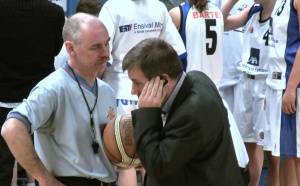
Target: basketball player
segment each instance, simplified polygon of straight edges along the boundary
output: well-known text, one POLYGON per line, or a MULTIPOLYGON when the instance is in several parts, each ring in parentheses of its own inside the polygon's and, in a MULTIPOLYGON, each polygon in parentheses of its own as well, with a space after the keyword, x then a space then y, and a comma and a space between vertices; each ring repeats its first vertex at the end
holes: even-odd
POLYGON ((300 185, 300 172, 299 131, 300 122, 299 117, 299 99, 300 63, 300 52, 299 48, 300 40, 299 32, 300 16, 300 2, 295 0, 277 0, 274 8, 270 22, 269 37, 269 56, 269 71, 267 81, 266 101, 267 117, 274 128, 278 130, 278 143, 276 144, 276 148, 280 147, 279 151, 281 156, 285 157, 284 165, 286 163, 292 166, 284 170, 284 181, 286 181, 285 185, 300 185), (289 178, 290 175, 297 175, 297 181, 291 183, 289 182, 294 180, 289 178))
MULTIPOLYGON (((107 27, 111 40, 110 39, 111 55, 110 62, 111 66, 107 68, 103 75, 103 80, 109 84, 114 90, 116 94, 117 110, 118 115, 128 113, 137 108, 138 97, 130 94, 131 82, 127 73, 122 71, 122 65, 123 59, 126 54, 131 48, 144 39, 154 37, 163 39, 169 42, 175 49, 181 59, 186 60, 186 53, 184 45, 172 21, 164 4, 156 0, 122 0, 124 1, 116 0, 109 0, 104 5, 100 12, 99 17, 107 27)), ((130 169, 128 170, 122 170, 119 175, 118 184, 120 186, 135 186, 137 182, 136 176, 129 176, 131 175, 135 175, 135 169, 130 169)))
POLYGON ((249 160, 250 181, 249 185, 254 186, 259 184, 261 169, 263 162, 263 154, 262 145, 267 152, 269 163, 268 177, 267 179, 268 185, 279 185, 279 151, 274 151, 274 144, 270 137, 270 131, 267 124, 264 101, 265 101, 266 81, 268 70, 268 38, 269 20, 276 0, 260 0, 260 4, 256 4, 248 8, 237 14, 227 17, 229 12, 237 1, 238 0, 229 0, 222 9, 225 22, 225 30, 232 30, 244 26, 244 32, 242 60, 238 69, 243 73, 237 85, 236 94, 239 98, 234 106, 234 114, 238 127, 246 146, 250 161, 249 160), (268 131, 266 135, 264 135, 264 131, 268 131))
POLYGON ((66 48, 70 55, 68 62, 61 68, 57 70, 38 83, 33 89, 27 99, 19 106, 8 114, 7 119, 2 128, 1 133, 18 162, 37 180, 38 184, 42 186, 83 185, 100 185, 104 182, 112 182, 116 180, 116 175, 112 165, 107 158, 103 149, 100 131, 100 125, 108 123, 112 118, 108 117, 111 108, 115 108, 115 99, 113 90, 105 83, 96 77, 99 70, 104 69, 109 58, 109 35, 103 23, 97 17, 82 13, 74 15, 66 21, 63 31, 63 38, 65 42, 66 48), (34 132, 35 148, 34 150, 29 134, 34 132))
MULTIPOLYGON (((175 25, 180 32, 182 38, 186 46, 188 54, 188 64, 187 71, 196 70, 201 71, 210 77, 217 85, 222 73, 222 51, 223 23, 223 17, 219 8, 205 0, 199 1, 190 0, 192 1, 187 1, 169 12, 175 25)), ((228 109, 228 117, 230 120, 231 130, 235 149, 238 161, 242 171, 244 173, 248 163, 249 159, 241 137, 238 130, 235 122, 228 107, 227 103, 224 104, 228 109)), ((244 175, 246 185, 249 179, 248 171, 244 175)))
MULTIPOLYGON (((224 30, 222 47, 223 55, 223 70, 221 78, 219 84, 219 91, 223 99, 228 103, 230 111, 233 112, 234 108, 233 106, 235 97, 235 91, 236 85, 241 75, 241 71, 237 69, 237 68, 242 60, 243 36, 244 29, 245 28, 241 27, 233 30, 225 31, 224 30)), ((243 1, 238 1, 230 11, 230 15, 236 14, 240 12, 246 8, 254 3, 254 0, 241 0, 243 1)), ((225 5, 228 0, 211 0, 210 2, 214 4, 221 9, 225 5)))
POLYGON ((187 62, 187 66, 186 71, 197 70, 204 72, 207 76, 208 75, 217 85, 219 81, 222 74, 222 48, 223 26, 224 28, 222 14, 219 8, 205 0, 189 0, 179 6, 172 9, 169 12, 176 27, 179 31, 182 39, 185 44, 188 55, 187 62))

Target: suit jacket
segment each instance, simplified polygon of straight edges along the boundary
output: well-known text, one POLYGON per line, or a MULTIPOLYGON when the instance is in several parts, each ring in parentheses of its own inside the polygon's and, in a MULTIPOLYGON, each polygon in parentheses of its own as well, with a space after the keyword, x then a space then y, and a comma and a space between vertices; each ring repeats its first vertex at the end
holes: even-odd
POLYGON ((239 186, 244 185, 234 150, 227 115, 227 111, 223 104, 222 100, 217 89, 214 84, 204 73, 197 71, 190 71, 187 75, 173 103, 164 127, 161 116, 161 108, 143 108, 132 111, 132 115, 137 152, 142 163, 146 170, 147 174, 145 185, 149 186, 178 186, 228 186, 239 186))

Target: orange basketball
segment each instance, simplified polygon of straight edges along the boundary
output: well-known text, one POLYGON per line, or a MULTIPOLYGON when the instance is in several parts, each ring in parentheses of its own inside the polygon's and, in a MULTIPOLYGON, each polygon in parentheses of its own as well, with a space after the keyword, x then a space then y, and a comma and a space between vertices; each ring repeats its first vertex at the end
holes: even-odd
POLYGON ((136 167, 140 165, 140 161, 137 156, 134 139, 133 132, 133 128, 132 123, 131 114, 127 114, 118 116, 109 121, 104 130, 103 135, 103 146, 106 154, 108 158, 111 162, 119 167, 125 168, 136 167))

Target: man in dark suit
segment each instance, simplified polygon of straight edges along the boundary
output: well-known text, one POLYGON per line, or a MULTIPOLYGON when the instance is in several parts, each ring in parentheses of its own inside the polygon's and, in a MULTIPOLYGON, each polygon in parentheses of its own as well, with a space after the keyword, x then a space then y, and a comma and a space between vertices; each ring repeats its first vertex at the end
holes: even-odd
POLYGON ((193 71, 188 73, 184 73, 178 55, 172 47, 164 41, 158 39, 150 38, 142 41, 128 52, 124 59, 123 66, 123 70, 128 72, 129 77, 132 81, 132 88, 131 93, 136 94, 139 98, 139 109, 132 111, 132 116, 137 152, 142 163, 146 170, 147 174, 145 182, 146 186, 169 185, 207 186, 209 185, 218 186, 222 185, 237 186, 242 186, 243 182, 235 154, 229 128, 227 113, 217 89, 214 84, 204 73, 197 71, 193 71))

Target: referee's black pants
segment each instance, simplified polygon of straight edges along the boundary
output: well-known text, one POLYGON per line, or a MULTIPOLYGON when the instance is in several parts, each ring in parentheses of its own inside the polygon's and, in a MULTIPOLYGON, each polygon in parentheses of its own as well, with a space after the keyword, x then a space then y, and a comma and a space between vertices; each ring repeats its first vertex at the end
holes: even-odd
MULTIPOLYGON (((56 177, 57 180, 64 184, 68 186, 114 186, 114 183, 105 183, 100 181, 96 179, 92 179, 80 177, 56 177)), ((35 185, 38 186, 39 186, 38 182, 36 180, 35 185)))

